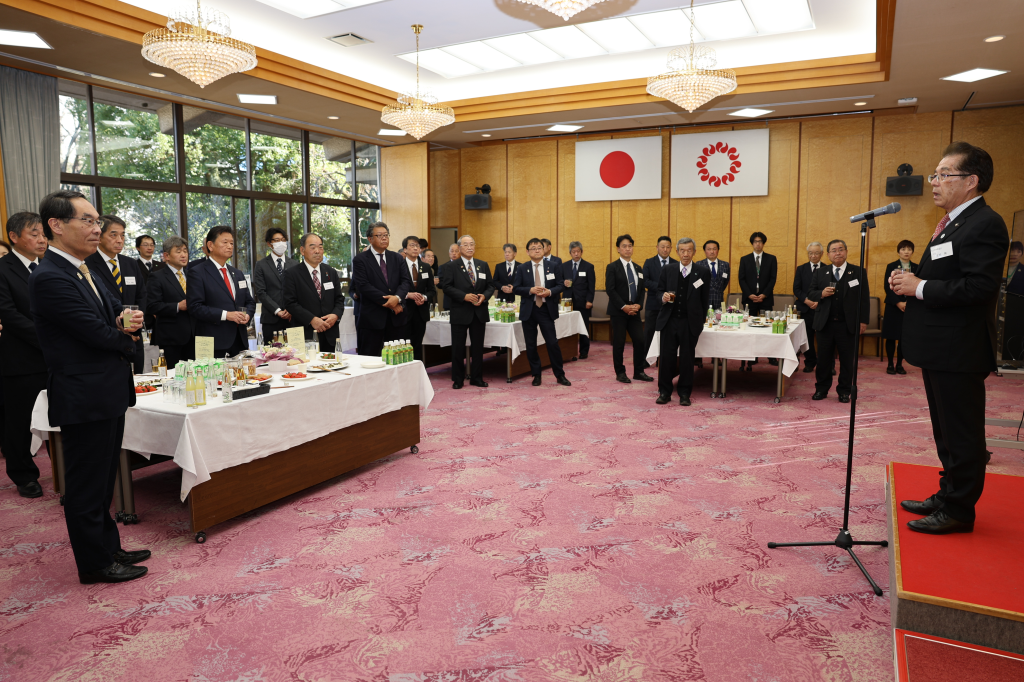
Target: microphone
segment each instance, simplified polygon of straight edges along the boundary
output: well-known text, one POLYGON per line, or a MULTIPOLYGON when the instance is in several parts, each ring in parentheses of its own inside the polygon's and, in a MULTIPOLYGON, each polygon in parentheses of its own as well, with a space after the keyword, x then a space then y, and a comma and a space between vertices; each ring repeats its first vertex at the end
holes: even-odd
POLYGON ((850 222, 853 223, 882 215, 898 213, 901 209, 901 204, 894 202, 886 206, 867 212, 850 217, 850 222))

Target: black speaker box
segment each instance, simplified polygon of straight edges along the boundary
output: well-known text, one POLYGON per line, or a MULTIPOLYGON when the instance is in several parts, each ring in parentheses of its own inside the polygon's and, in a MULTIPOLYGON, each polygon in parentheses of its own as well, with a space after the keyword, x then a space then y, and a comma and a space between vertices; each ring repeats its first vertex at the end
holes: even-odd
POLYGON ((924 176, 920 175, 904 176, 888 177, 886 181, 886 196, 919 196, 923 195, 924 176))
POLYGON ((468 195, 465 195, 465 210, 490 210, 492 206, 491 203, 491 195, 487 194, 472 194, 468 195))

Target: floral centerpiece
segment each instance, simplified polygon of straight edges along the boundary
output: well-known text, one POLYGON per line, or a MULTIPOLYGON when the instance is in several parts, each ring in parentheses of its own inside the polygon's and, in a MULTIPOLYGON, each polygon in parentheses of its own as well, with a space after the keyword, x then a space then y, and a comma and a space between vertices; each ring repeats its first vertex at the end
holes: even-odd
POLYGON ((257 353, 263 361, 273 361, 277 360, 284 361, 289 361, 293 359, 298 355, 298 351, 293 347, 280 343, 275 343, 263 346, 257 353))

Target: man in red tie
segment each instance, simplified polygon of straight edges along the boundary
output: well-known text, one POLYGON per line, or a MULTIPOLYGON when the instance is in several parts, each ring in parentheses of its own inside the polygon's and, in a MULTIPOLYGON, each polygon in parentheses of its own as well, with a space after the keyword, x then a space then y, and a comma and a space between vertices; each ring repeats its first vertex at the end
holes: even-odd
POLYGON ((359 292, 361 309, 357 324, 357 342, 359 355, 380 356, 384 343, 403 338, 406 325, 406 313, 403 304, 411 286, 410 271, 403 264, 404 258, 393 251, 389 251, 390 239, 389 229, 384 222, 376 222, 369 227, 367 236, 370 244, 368 249, 358 254, 353 261, 353 287, 359 292))
POLYGON ((948 212, 940 221, 922 258, 916 274, 895 269, 889 281, 893 292, 907 297, 902 340, 906 361, 921 368, 938 455, 942 466, 937 493, 922 501, 902 500, 901 507, 924 517, 907 523, 912 530, 933 535, 974 531, 975 506, 982 493, 987 459, 985 432, 985 379, 995 368, 995 311, 1003 265, 1010 242, 1004 219, 986 204, 983 194, 990 188, 994 173, 993 161, 986 151, 965 142, 955 142, 947 147, 934 174, 929 176, 934 204, 948 212))
POLYGON ((214 352, 216 357, 233 356, 248 348, 248 323, 255 311, 255 303, 243 272, 230 264, 234 247, 234 237, 231 228, 226 226, 218 226, 211 228, 204 241, 210 256, 206 260, 194 261, 187 271, 187 309, 195 321, 195 333, 197 337, 209 336, 214 338, 214 352))

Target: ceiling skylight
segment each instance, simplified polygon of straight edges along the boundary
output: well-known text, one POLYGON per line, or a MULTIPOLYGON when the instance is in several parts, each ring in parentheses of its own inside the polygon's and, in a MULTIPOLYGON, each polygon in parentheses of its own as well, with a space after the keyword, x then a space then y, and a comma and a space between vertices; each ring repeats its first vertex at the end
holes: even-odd
POLYGON ((637 27, 626 18, 617 18, 608 20, 592 22, 581 25, 580 29, 607 52, 611 53, 635 51, 649 49, 656 46, 637 27))
POLYGON ((523 65, 532 65, 561 60, 560 56, 549 48, 539 42, 529 34, 523 33, 481 41, 485 44, 490 46, 507 55, 523 65))
POLYGON ((52 49, 52 47, 41 38, 37 33, 33 32, 6 30, 0 30, 0 44, 4 45, 35 48, 52 49))
POLYGON ((607 54, 606 50, 575 26, 570 25, 533 32, 531 36, 558 54, 565 59, 582 58, 607 54))
POLYGON ((973 82, 1007 73, 1007 71, 996 70, 980 68, 977 68, 942 78, 942 80, 965 82, 973 82))
POLYGON ((270 6, 300 18, 305 19, 341 11, 347 9, 383 1, 384 0, 256 0, 264 4, 270 6))
MULTIPOLYGON (((706 5, 700 5, 693 8, 695 26, 708 41, 731 39, 745 37, 754 36, 758 33, 743 4, 740 0, 728 0, 730 1, 706 5)), ((691 11, 687 8, 682 11, 689 17, 691 11)))

